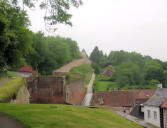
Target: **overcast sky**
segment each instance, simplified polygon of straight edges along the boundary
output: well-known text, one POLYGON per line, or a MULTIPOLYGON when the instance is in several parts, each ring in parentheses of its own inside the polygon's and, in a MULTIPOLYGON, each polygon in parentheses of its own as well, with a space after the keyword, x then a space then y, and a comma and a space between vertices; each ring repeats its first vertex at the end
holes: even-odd
POLYGON ((29 15, 31 22, 32 26, 30 28, 35 32, 39 31, 39 30, 43 31, 47 35, 59 35, 65 37, 69 37, 77 41, 79 46, 82 51, 83 47, 89 55, 95 46, 97 46, 107 54, 113 50, 118 50, 135 51, 140 53, 144 55, 149 55, 155 58, 159 58, 159 59, 167 61, 167 0, 83 0, 84 5, 77 9, 71 9, 71 13, 73 14, 72 23, 73 21, 73 27, 62 25, 57 25, 58 30, 53 33, 48 33, 45 29, 43 18, 43 14, 40 9, 36 9, 32 11, 29 11, 29 15))

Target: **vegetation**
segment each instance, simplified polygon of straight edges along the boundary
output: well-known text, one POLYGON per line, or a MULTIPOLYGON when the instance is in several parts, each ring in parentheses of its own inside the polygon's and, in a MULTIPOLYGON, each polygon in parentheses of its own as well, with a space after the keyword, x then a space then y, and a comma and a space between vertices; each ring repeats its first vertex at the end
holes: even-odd
POLYGON ((25 11, 22 11, 18 8, 14 8, 8 4, 5 0, 0 0, 0 43, 0 72, 2 73, 6 71, 6 67, 9 66, 13 67, 13 68, 22 64, 25 62, 24 57, 30 51, 32 42, 32 32, 27 28, 29 24, 29 19, 28 21, 27 15, 25 11))
POLYGON ((111 79, 111 77, 104 77, 100 75, 97 75, 94 82, 93 89, 95 91, 104 91, 109 90, 107 91, 112 90, 118 89, 118 87, 116 83, 117 82, 112 82, 111 79))
POLYGON ((157 59, 154 59, 149 56, 142 56, 141 54, 134 52, 116 51, 112 51, 108 56, 104 55, 102 51, 98 50, 97 46, 95 48, 92 52, 90 58, 93 62, 93 66, 97 74, 102 74, 105 68, 111 65, 115 70, 116 72, 112 75, 108 81, 101 80, 99 79, 103 79, 102 75, 98 75, 102 77, 100 78, 96 78, 95 86, 95 90, 109 90, 113 87, 114 88, 121 89, 143 88, 156 88, 158 83, 162 83, 163 87, 167 87, 167 62, 163 62, 157 59))
POLYGON ((98 74, 102 71, 102 67, 103 69, 106 65, 107 61, 107 56, 103 54, 103 52, 99 50, 97 46, 96 46, 92 52, 90 56, 90 60, 92 61, 92 66, 94 69, 96 74, 98 74))
POLYGON ((2 112, 16 119, 21 121, 26 127, 31 128, 82 128, 121 128, 126 126, 126 128, 143 128, 137 124, 126 119, 114 113, 101 109, 93 109, 85 107, 81 107, 66 105, 49 105, 45 104, 45 105, 36 104, 22 105, 4 104, 0 104, 0 112, 2 112))
POLYGON ((87 64, 83 64, 77 67, 72 68, 69 73, 67 79, 69 79, 71 81, 75 79, 77 79, 77 77, 82 78, 83 78, 86 84, 88 84, 90 81, 93 71, 92 67, 90 66, 92 65, 87 64), (74 72, 74 74, 77 73, 77 75, 72 75, 74 72), (78 75, 79 74, 81 75, 78 75))
POLYGON ((80 52, 76 42, 72 40, 69 38, 63 38, 58 36, 56 37, 50 37, 52 36, 46 37, 42 34, 44 33, 39 32, 39 33, 34 34, 33 38, 33 42, 32 47, 33 47, 33 51, 26 56, 26 60, 29 65, 30 65, 35 69, 41 74, 43 75, 47 75, 52 74, 53 70, 58 68, 67 63, 75 59, 81 58, 80 57, 80 52))
POLYGON ((0 102, 4 102, 9 99, 13 97, 12 96, 17 94, 18 90, 21 86, 25 84, 24 81, 24 79, 22 78, 18 78, 16 79, 10 80, 6 83, 4 85, 0 86, 0 102))
MULTIPOLYGON (((64 23, 62 24, 72 25, 72 24, 70 20, 72 16, 69 12, 69 11, 72 5, 74 7, 78 7, 83 4, 81 0, 41 0, 39 5, 41 9, 45 10, 46 13, 45 14, 44 18, 47 24, 52 26, 58 23, 64 23)), ((16 0, 8 0, 11 5, 16 7, 18 8, 22 8, 23 11, 26 8, 23 6, 26 6, 30 8, 34 8, 37 2, 39 2, 40 1, 32 0, 20 0, 22 1, 16 0)), ((5 0, 0 0, 3 1, 7 1, 5 0)))
MULTIPOLYGON (((18 7, 18 1, 16 0, 9 0, 10 2, 9 2, 5 0, 0 0, 0 29, 1 27, 0 34, 0 76, 4 75, 7 71, 8 70, 14 70, 21 66, 28 64, 30 65, 41 74, 44 75, 50 75, 54 69, 58 68, 63 65, 74 59, 76 59, 80 57, 79 47, 78 49, 77 43, 69 38, 63 38, 58 36, 56 37, 44 36, 44 34, 40 32, 36 33, 31 32, 28 27, 30 24, 26 11, 24 11, 18 7), (11 5, 11 1, 14 3, 11 5)), ((65 21, 68 25, 68 20, 70 19, 63 15, 61 21, 59 21, 59 17, 56 22, 62 22, 65 21)), ((75 3, 77 7, 78 2, 74 0, 71 0, 67 5, 67 1, 64 1, 64 3, 67 7, 69 3, 75 3)), ((30 0, 23 0, 25 4, 30 6, 32 1, 30 0)), ((61 4, 62 1, 56 1, 54 3, 61 4)), ((52 22, 56 23, 55 19, 53 18, 52 22)), ((58 5, 62 7, 65 6, 63 5, 58 5)), ((57 14, 57 15, 61 15, 63 14, 57 14)))

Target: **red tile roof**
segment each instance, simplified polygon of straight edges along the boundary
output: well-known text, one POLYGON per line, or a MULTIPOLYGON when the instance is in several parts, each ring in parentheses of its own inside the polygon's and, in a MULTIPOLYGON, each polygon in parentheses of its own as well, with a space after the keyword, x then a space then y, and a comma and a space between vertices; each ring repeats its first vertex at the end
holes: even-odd
POLYGON ((94 101, 95 105, 100 105, 99 98, 99 97, 103 97, 104 101, 104 105, 116 107, 127 106, 133 106, 133 104, 135 105, 137 103, 142 103, 148 100, 148 98, 149 98, 154 94, 155 90, 144 90, 140 89, 142 90, 126 90, 112 91, 96 92, 95 93, 94 101))
POLYGON ((18 69, 19 72, 24 72, 33 73, 37 71, 35 71, 30 67, 32 66, 27 65, 25 66, 24 66, 18 69))
POLYGON ((163 108, 167 108, 167 99, 166 99, 161 106, 163 108))

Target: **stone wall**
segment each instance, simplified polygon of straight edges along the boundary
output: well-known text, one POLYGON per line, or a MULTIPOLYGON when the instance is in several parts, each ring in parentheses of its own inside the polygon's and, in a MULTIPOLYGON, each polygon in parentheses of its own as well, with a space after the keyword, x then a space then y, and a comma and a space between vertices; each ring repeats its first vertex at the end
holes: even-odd
POLYGON ((29 101, 30 95, 27 89, 27 87, 28 86, 25 85, 21 86, 21 87, 18 92, 16 96, 16 99, 13 99, 9 102, 12 104, 29 104, 29 101))
POLYGON ((49 103, 54 104, 54 103, 58 104, 62 104, 65 103, 65 79, 64 77, 60 77, 46 76, 48 77, 44 76, 46 77, 37 77, 35 78, 31 77, 27 79, 28 91, 29 89, 30 95, 30 102, 33 103, 49 103))

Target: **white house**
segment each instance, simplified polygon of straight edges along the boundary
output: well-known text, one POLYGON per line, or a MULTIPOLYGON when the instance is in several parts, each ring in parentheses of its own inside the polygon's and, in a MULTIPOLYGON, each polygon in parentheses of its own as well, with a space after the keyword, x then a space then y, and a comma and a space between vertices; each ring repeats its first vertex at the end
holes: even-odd
POLYGON ((163 116, 161 108, 161 104, 167 99, 167 89, 162 88, 158 88, 155 93, 148 101, 144 103, 144 120, 149 123, 159 127, 161 127, 163 122, 162 119, 163 121, 163 116))

